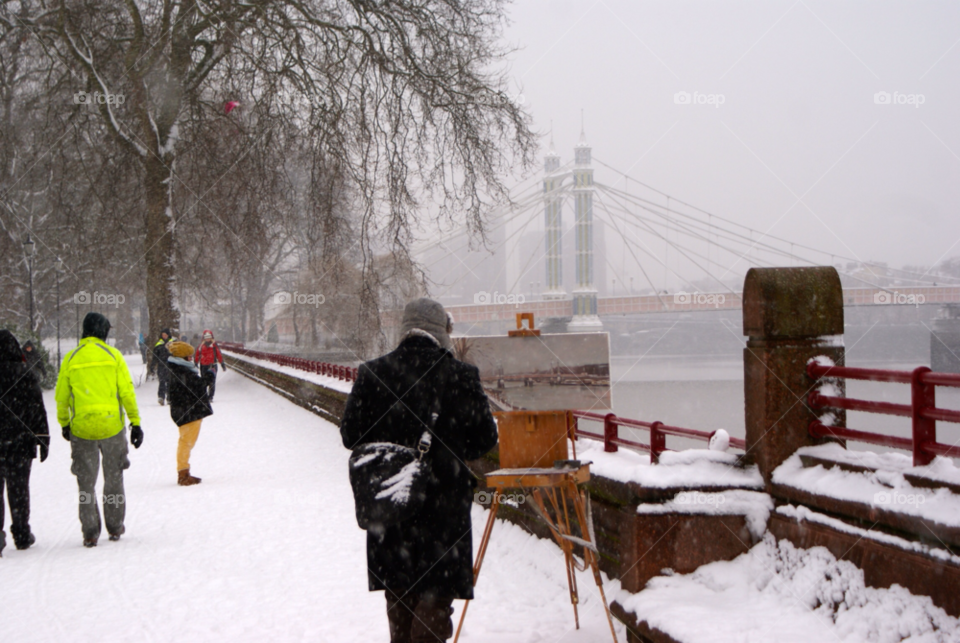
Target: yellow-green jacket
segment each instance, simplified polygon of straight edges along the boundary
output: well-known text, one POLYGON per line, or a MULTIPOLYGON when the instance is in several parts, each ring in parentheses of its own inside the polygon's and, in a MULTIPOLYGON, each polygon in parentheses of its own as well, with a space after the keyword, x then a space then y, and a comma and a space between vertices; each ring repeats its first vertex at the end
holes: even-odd
POLYGON ((124 409, 132 425, 139 425, 140 421, 133 383, 126 363, 121 353, 96 337, 88 337, 81 340, 80 345, 66 355, 62 363, 56 387, 57 416, 60 426, 70 425, 72 434, 82 439, 97 440, 111 437, 119 433, 124 427, 124 409))

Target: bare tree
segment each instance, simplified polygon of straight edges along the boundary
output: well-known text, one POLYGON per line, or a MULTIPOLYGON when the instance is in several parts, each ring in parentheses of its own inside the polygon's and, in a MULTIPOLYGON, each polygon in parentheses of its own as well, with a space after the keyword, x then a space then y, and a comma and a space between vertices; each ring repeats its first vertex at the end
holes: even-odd
MULTIPOLYGON (((421 218, 422 196, 438 202, 438 217, 463 217, 472 230, 482 235, 484 202, 507 196, 499 177, 517 159, 525 165, 531 161, 535 143, 524 112, 504 97, 505 77, 497 67, 504 53, 496 44, 503 25, 503 0, 334 0, 238 1, 165 0, 150 3, 133 0, 61 0, 54 15, 41 15, 34 23, 59 56, 85 77, 85 90, 113 137, 136 159, 145 200, 143 250, 152 333, 175 321, 175 193, 190 181, 176 170, 186 142, 181 136, 187 118, 220 118, 214 106, 235 98, 218 94, 233 74, 245 78, 256 95, 240 97, 240 103, 270 101, 270 111, 306 135, 317 148, 337 158, 344 176, 352 183, 362 204, 358 229, 362 266, 361 309, 375 312, 379 294, 373 258, 385 250, 406 255, 413 222, 421 218), (186 109, 206 101, 210 109, 186 109)), ((376 324, 376 315, 367 311, 366 317, 376 324)))

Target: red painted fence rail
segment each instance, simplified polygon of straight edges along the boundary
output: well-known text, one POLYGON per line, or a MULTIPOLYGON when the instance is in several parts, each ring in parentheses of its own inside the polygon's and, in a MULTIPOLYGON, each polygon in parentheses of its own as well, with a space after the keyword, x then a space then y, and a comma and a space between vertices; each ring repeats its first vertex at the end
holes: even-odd
MULTIPOLYGON (((659 421, 649 422, 618 417, 614 413, 602 414, 583 411, 569 411, 568 416, 568 431, 574 439, 581 437, 604 442, 604 452, 616 452, 620 446, 651 453, 651 463, 658 463, 660 454, 666 451, 666 436, 669 435, 700 440, 709 442, 715 433, 667 425, 659 421), (618 437, 620 426, 650 431, 650 443, 646 444, 618 437), (603 423, 603 434, 580 430, 579 419, 591 420, 603 423)), ((729 444, 734 448, 745 450, 746 446, 744 439, 730 437, 729 444)))
POLYGON ((936 386, 960 388, 960 375, 934 372, 928 367, 922 366, 910 371, 899 371, 831 366, 812 361, 807 366, 807 374, 812 378, 819 380, 823 378, 841 378, 870 381, 911 384, 911 404, 900 404, 824 395, 815 389, 808 396, 808 403, 812 409, 836 409, 893 415, 912 418, 912 438, 906 438, 825 425, 819 420, 812 421, 809 427, 810 434, 816 438, 832 437, 863 442, 876 445, 907 450, 913 453, 914 466, 926 466, 938 455, 955 458, 960 457, 960 447, 936 442, 936 421, 960 423, 960 411, 936 408, 936 386))
POLYGON ((224 350, 257 359, 268 361, 277 365, 290 367, 308 372, 331 377, 346 381, 355 381, 357 376, 357 368, 348 366, 265 352, 246 349, 243 344, 222 342, 218 345, 224 350))

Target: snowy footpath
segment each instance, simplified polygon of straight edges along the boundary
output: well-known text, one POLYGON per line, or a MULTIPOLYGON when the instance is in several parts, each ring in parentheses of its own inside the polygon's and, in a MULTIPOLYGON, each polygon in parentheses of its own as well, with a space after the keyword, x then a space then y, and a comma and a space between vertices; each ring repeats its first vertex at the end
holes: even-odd
MULTIPOLYGON (((56 641, 89 642, 120 641, 289 641, 372 642, 389 640, 383 595, 366 591, 365 535, 356 525, 347 473, 348 451, 342 447, 336 427, 231 370, 219 376, 213 416, 205 420, 191 460, 191 472, 204 479, 200 486, 177 487, 175 453, 178 434, 167 409, 156 404, 156 381, 144 382, 137 390, 145 438, 142 448, 130 452, 131 467, 126 474, 127 503, 126 534, 120 542, 109 542, 104 532, 98 547, 84 550, 77 513, 77 487, 70 469, 69 445, 59 435, 52 392, 44 395, 53 438, 47 462, 35 461, 32 478, 32 528, 38 542, 26 552, 7 546, 0 561, 0 642, 56 641)), ((550 542, 536 539, 511 524, 498 521, 461 639, 466 642, 593 642, 611 640, 603 609, 590 574, 579 575, 581 630, 575 630, 560 550, 550 542)), ((474 507, 474 546, 478 545, 487 511, 474 507)), ((128 358, 135 383, 144 370, 138 356, 128 358)), ((607 579, 605 589, 610 598, 618 592, 620 583, 607 579)), ((456 601, 457 618, 464 602, 456 601)))

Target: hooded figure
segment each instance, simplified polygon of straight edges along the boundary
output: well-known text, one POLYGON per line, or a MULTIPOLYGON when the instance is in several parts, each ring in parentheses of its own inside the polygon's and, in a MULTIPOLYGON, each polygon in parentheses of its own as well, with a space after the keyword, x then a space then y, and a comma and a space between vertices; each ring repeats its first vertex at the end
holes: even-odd
POLYGON ((201 479, 190 474, 190 455, 199 435, 202 420, 213 413, 209 401, 206 381, 201 377, 198 369, 190 359, 194 356, 194 348, 186 342, 174 341, 166 345, 170 356, 167 361, 169 373, 169 401, 171 417, 179 428, 180 436, 177 453, 178 485, 188 486, 200 483, 201 479))
POLYGON ((46 412, 38 382, 27 373, 23 353, 15 337, 8 330, 0 330, 0 553, 5 546, 3 492, 5 486, 11 517, 11 532, 17 549, 26 549, 36 541, 29 527, 30 505, 29 480, 32 464, 39 445, 41 462, 48 458, 49 438, 46 412))
POLYGON ((401 342, 393 352, 361 365, 341 421, 341 434, 344 446, 350 449, 373 442, 388 442, 415 448, 425 429, 433 433, 432 447, 426 456, 433 477, 422 510, 409 520, 367 531, 368 582, 370 591, 385 590, 392 641, 447 639, 453 634, 452 600, 473 598, 471 521, 470 514, 476 479, 465 463, 482 456, 497 444, 497 429, 476 367, 456 360, 450 351, 452 324, 441 304, 428 298, 409 302, 404 311, 401 342))

